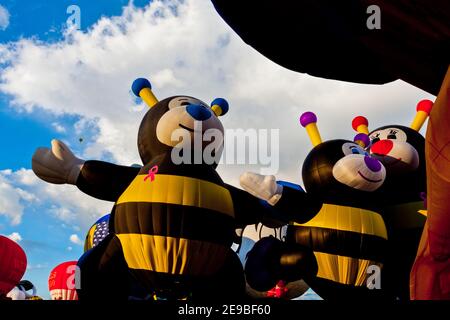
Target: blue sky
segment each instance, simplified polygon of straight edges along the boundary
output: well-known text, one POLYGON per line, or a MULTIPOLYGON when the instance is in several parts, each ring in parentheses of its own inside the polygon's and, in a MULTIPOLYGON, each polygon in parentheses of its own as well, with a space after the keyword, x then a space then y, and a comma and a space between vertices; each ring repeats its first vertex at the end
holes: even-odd
MULTIPOLYGON (((395 123, 407 125, 414 116, 416 102, 431 96, 418 89, 399 81, 381 86, 354 84, 317 78, 289 71, 273 63, 242 42, 220 18, 209 1, 197 0, 134 1, 134 7, 124 0, 68 1, 60 0, 12 1, 0 0, 0 123, 0 234, 13 235, 27 252, 29 266, 25 277, 37 285, 39 294, 48 299, 47 279, 51 269, 61 262, 78 259, 82 252, 82 242, 89 227, 95 220, 109 211, 112 205, 86 196, 72 186, 47 184, 38 179, 31 170, 31 157, 37 147, 50 145, 51 139, 58 138, 66 142, 76 155, 84 159, 100 159, 126 165, 140 162, 136 146, 136 134, 145 108, 130 94, 130 85, 136 77, 150 77, 156 97, 184 94, 195 96, 207 102, 217 97, 228 98, 230 110, 222 120, 226 129, 279 129, 278 150, 274 151, 279 162, 278 179, 301 184, 299 167, 311 147, 309 139, 298 123, 298 117, 303 111, 314 110, 319 118, 319 126, 323 139, 342 138, 352 139, 354 134, 350 124, 354 116, 361 114, 367 116, 372 127, 395 123), (81 30, 66 30, 67 7, 74 4, 81 8, 81 30)), ((218 171, 226 182, 238 185, 239 175, 248 170, 257 171, 262 164, 228 164, 219 166, 218 171)))
MULTIPOLYGON (((84 231, 80 232, 79 227, 76 223, 72 226, 66 225, 47 212, 53 204, 44 202, 36 207, 26 205, 20 225, 11 225, 7 217, 0 215, 0 234, 10 235, 15 232, 19 233, 22 239, 20 243, 26 252, 28 260, 28 270, 23 278, 29 279, 37 285, 39 295, 49 299, 47 287, 47 280, 50 270, 59 263, 68 260, 76 260, 82 253, 82 246, 69 241, 71 235, 77 234, 80 239, 84 239, 84 231)), ((81 134, 77 134, 72 127, 81 117, 74 115, 58 115, 42 110, 35 112, 19 112, 10 106, 11 96, 0 92, 0 143, 3 151, 0 158, 0 170, 10 169, 14 171, 23 168, 30 168, 32 154, 38 146, 48 145, 49 141, 56 137, 73 143, 75 152, 82 147, 89 139, 90 130, 86 130, 81 134), (64 132, 56 127, 56 123, 65 127, 64 132)), ((35 38, 47 43, 56 42, 62 39, 68 16, 66 12, 67 6, 75 4, 81 8, 81 28, 85 31, 101 17, 107 17, 121 14, 123 7, 128 4, 127 0, 66 1, 66 0, 27 1, 25 6, 23 1, 1 0, 0 5, 9 12, 9 23, 5 30, 0 31, 0 43, 14 42, 22 38, 35 38)), ((134 5, 138 7, 145 5, 149 1, 135 0, 134 5)))

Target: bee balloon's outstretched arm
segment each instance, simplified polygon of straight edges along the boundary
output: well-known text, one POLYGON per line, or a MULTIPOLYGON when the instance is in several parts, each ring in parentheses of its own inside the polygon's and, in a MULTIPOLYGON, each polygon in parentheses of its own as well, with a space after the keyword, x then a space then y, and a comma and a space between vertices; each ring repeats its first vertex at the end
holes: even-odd
POLYGON ((278 227, 286 223, 287 221, 283 223, 280 219, 276 220, 271 218, 273 209, 266 205, 263 201, 247 192, 235 187, 231 185, 226 185, 232 197, 236 223, 237 228, 244 228, 248 225, 262 223, 267 226, 274 227, 278 227))
POLYGON ((277 217, 281 220, 288 221, 295 221, 299 223, 303 223, 308 221, 314 217, 320 210, 322 203, 308 194, 298 185, 282 181, 276 181, 275 176, 266 176, 250 172, 247 172, 240 176, 240 184, 250 194, 264 201, 265 205, 273 217, 277 217))
POLYGON ((59 140, 51 140, 52 149, 43 147, 37 149, 32 158, 32 169, 35 174, 44 181, 55 184, 68 184, 77 185, 83 192, 96 198, 108 201, 115 201, 139 172, 139 168, 119 166, 104 162, 98 161, 85 161, 76 157, 72 152, 69 147, 59 140))
POLYGON ((101 161, 89 160, 84 163, 76 182, 77 187, 82 191, 87 194, 98 199, 115 202, 138 174, 141 168, 121 166, 101 161))
POLYGON ((32 170, 38 177, 47 182, 55 184, 75 184, 80 171, 85 161, 76 157, 72 152, 68 146, 67 146, 61 141, 55 139, 51 141, 51 149, 44 147, 38 148, 33 155, 32 160, 32 170))

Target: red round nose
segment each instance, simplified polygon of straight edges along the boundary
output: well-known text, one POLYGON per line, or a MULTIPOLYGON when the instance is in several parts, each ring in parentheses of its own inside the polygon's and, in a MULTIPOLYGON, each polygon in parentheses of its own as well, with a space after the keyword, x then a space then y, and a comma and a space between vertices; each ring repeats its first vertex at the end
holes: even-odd
POLYGON ((393 141, 391 140, 386 140, 381 140, 372 145, 371 150, 372 153, 379 155, 386 155, 392 150, 393 146, 393 141))

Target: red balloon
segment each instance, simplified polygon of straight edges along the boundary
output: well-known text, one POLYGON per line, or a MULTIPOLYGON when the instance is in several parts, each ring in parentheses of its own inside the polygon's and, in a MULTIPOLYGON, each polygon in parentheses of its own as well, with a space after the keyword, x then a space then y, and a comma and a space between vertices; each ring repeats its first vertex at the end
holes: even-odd
POLYGON ((53 269, 50 274, 48 281, 49 289, 52 300, 78 300, 77 292, 76 291, 75 274, 77 267, 77 261, 69 261, 60 264, 53 269))
POLYGON ((0 294, 6 294, 13 289, 15 285, 19 283, 23 276, 26 270, 27 263, 27 259, 25 253, 21 247, 15 242, 4 236, 0 236, 0 294))

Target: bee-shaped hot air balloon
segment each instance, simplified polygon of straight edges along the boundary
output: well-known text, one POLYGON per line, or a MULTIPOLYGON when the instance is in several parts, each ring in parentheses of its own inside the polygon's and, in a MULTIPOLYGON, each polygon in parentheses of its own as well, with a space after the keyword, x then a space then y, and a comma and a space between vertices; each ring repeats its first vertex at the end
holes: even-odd
POLYGON ((400 125, 385 125, 369 132, 367 119, 361 115, 353 119, 352 126, 358 132, 369 135, 371 143, 367 146, 367 150, 386 167, 386 179, 382 186, 375 192, 378 202, 379 211, 382 215, 387 227, 389 240, 386 263, 381 277, 384 290, 393 298, 409 299, 409 274, 414 261, 422 232, 426 219, 426 208, 424 202, 426 195, 426 186, 425 139, 419 132, 427 118, 433 106, 433 102, 429 100, 422 100, 416 106, 417 114, 409 127, 400 125))
POLYGON ((380 291, 375 289, 378 285, 370 279, 375 269, 382 268, 387 236, 385 225, 380 213, 375 211, 373 192, 382 186, 385 179, 385 167, 363 149, 369 143, 367 135, 357 135, 353 141, 336 139, 323 142, 316 125, 317 119, 313 113, 307 112, 300 117, 301 126, 305 127, 314 147, 307 156, 302 166, 302 176, 306 192, 298 186, 275 181, 274 177, 270 178, 247 172, 241 176, 241 187, 273 205, 273 209, 279 212, 289 212, 297 218, 288 225, 285 243, 271 237, 260 240, 249 253, 245 267, 247 280, 257 290, 266 290, 274 286, 277 280, 293 280, 304 279, 310 287, 325 299, 333 299, 381 295, 380 291))
POLYGON ((131 277, 151 295, 159 299, 179 300, 189 297, 193 299, 215 299, 237 297, 245 293, 245 282, 242 266, 236 254, 231 249, 237 227, 259 222, 256 216, 265 210, 259 199, 252 197, 247 193, 223 182, 216 169, 222 151, 224 128, 219 118, 227 113, 229 107, 226 100, 219 98, 209 104, 190 96, 174 96, 158 101, 151 89, 150 81, 141 78, 134 81, 132 88, 133 93, 142 98, 150 108, 142 120, 138 135, 138 150, 143 163, 142 167, 125 167, 99 161, 84 161, 75 157, 64 143, 52 140, 52 149, 39 148, 33 156, 33 170, 42 179, 52 183, 73 183, 82 191, 96 198, 115 202, 110 218, 108 236, 79 260, 81 271, 81 288, 78 292, 80 299, 94 299, 100 297, 115 299, 128 297, 131 277))

